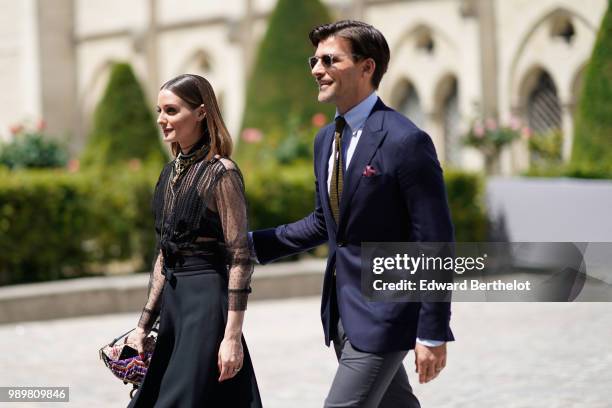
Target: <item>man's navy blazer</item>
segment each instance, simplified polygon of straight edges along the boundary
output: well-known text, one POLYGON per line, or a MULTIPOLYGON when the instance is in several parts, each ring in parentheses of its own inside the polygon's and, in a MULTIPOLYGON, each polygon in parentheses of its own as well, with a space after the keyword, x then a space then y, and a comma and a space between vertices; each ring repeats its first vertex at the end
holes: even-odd
POLYGON ((314 212, 299 221, 273 228, 253 232, 253 242, 258 260, 262 264, 315 247, 325 242, 329 242, 329 253, 323 286, 321 312, 326 344, 330 343, 332 319, 331 300, 335 268, 336 304, 347 336, 353 347, 366 352, 386 352, 413 349, 417 335, 421 339, 449 341, 454 339, 449 326, 450 316, 450 303, 388 302, 369 302, 361 293, 361 242, 452 242, 454 238, 441 168, 431 138, 405 117, 387 106, 379 98, 367 120, 353 156, 345 173, 338 226, 334 219, 330 208, 327 182, 329 161, 334 133, 334 123, 330 124, 320 130, 314 142, 314 172, 316 180, 316 200, 314 212), (368 164, 374 168, 375 175, 365 176, 364 170, 368 164))

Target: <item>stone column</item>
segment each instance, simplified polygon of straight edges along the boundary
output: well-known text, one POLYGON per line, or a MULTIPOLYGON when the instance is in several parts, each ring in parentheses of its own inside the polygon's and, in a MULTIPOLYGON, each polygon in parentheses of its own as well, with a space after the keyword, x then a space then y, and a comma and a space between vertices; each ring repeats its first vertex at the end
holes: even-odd
POLYGON ((159 87, 161 85, 159 76, 158 41, 158 20, 157 18, 158 0, 149 0, 147 9, 148 15, 145 45, 145 54, 147 74, 147 96, 152 103, 156 100, 159 87))
POLYGON ((561 128, 563 136, 562 155, 562 161, 567 162, 570 160, 571 156, 573 142, 574 130, 574 105, 571 101, 570 103, 561 103, 561 120, 562 118, 561 128))
POLYGON ((479 24, 479 40, 481 52, 481 78, 482 100, 482 115, 486 118, 498 119, 498 68, 496 16, 495 5, 495 0, 479 0, 475 7, 479 24))
MULTIPOLYGON (((57 0, 51 1, 37 0, 36 4, 37 18, 36 23, 38 27, 37 37, 38 47, 38 67, 34 74, 38 77, 31 79, 38 83, 38 92, 40 96, 40 117, 45 120, 48 133, 61 138, 72 137, 76 134, 77 126, 77 106, 76 63, 75 46, 73 42, 74 30, 74 0, 57 0)), ((78 145, 78 141, 70 140, 77 143, 70 143, 70 150, 74 151, 78 145)))

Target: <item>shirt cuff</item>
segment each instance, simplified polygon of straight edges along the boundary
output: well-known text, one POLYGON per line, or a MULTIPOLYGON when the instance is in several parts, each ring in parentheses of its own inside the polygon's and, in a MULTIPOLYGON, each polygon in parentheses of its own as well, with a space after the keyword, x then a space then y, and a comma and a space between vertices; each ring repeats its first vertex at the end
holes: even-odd
POLYGON ((248 231, 248 242, 250 257, 253 262, 257 264, 261 264, 260 263, 257 257, 253 240, 253 233, 252 231, 248 231))
POLYGON ((427 347, 437 347, 443 345, 445 342, 446 341, 436 340, 422 339, 417 337, 416 342, 427 347))

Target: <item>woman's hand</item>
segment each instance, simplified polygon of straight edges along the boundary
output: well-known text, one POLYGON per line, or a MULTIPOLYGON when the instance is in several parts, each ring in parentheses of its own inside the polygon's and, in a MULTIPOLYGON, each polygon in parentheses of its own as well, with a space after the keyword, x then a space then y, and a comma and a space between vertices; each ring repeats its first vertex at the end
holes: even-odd
POLYGON ((229 337, 225 336, 221 343, 218 355, 218 366, 220 373, 219 382, 232 378, 239 372, 242 367, 244 357, 242 344, 241 340, 241 336, 235 336, 229 337))
POLYGON ((126 339, 125 342, 126 343, 137 349, 141 359, 144 361, 145 357, 144 352, 144 341, 148 334, 144 329, 138 327, 132 331, 126 339))

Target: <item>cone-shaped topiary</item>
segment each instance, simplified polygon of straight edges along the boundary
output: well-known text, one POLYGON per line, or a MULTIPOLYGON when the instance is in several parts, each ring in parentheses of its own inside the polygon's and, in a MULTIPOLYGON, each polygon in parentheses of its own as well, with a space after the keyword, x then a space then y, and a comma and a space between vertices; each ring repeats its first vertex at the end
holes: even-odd
POLYGON ((612 170, 612 106, 610 102, 612 98, 612 0, 608 0, 608 10, 603 19, 590 61, 586 69, 584 81, 576 116, 575 125, 575 132, 571 164, 576 169, 597 173, 603 170, 612 170))
POLYGON ((102 98, 95 109, 93 125, 82 160, 85 165, 108 165, 135 158, 147 161, 155 161, 162 162, 166 160, 167 154, 163 147, 159 138, 153 115, 142 89, 136 78, 130 65, 126 63, 117 63, 112 68, 108 85, 102 98))
MULTIPOLYGON (((263 140, 257 143, 262 147, 276 147, 280 141, 275 139, 282 138, 289 123, 309 126, 315 113, 324 112, 329 120, 333 111, 333 106, 317 102, 317 89, 306 59, 314 54, 314 49, 308 38, 308 34, 315 26, 330 22, 331 18, 325 6, 318 0, 279 0, 269 20, 269 26, 259 48, 254 67, 248 83, 243 128, 255 128, 263 131, 263 140)), ((238 150, 242 157, 245 148, 249 151, 254 151, 245 143, 239 143, 238 150)))

